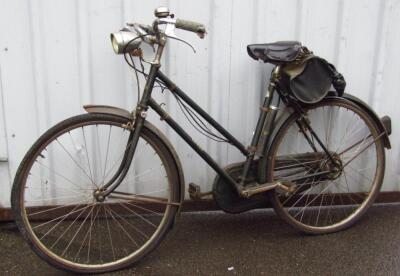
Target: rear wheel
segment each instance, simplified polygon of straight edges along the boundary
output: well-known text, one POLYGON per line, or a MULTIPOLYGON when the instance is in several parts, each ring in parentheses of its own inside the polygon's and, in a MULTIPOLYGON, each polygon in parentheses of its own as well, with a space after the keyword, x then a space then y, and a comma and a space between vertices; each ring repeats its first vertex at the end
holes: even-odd
POLYGON ((22 162, 15 177, 12 193, 12 206, 17 224, 23 236, 40 257, 59 268, 79 273, 94 273, 111 271, 123 268, 136 262, 156 247, 170 228, 179 204, 178 172, 173 158, 160 138, 147 128, 143 127, 131 166, 125 178, 113 193, 103 199, 98 193, 117 171, 129 141, 130 131, 123 127, 129 120, 117 116, 102 114, 85 114, 68 119, 56 125, 41 136, 28 152, 22 162))
POLYGON ((347 228, 357 221, 373 203, 379 192, 384 177, 385 163, 384 147, 379 130, 374 121, 365 111, 350 102, 340 99, 327 99, 307 109, 306 117, 311 127, 324 145, 331 154, 332 159, 328 158, 320 145, 307 128, 300 129, 304 124, 299 123, 299 115, 293 115, 282 125, 274 139, 268 157, 268 181, 286 181, 295 184, 293 193, 283 193, 279 191, 274 191, 270 193, 272 203, 278 215, 297 229, 310 234, 318 234, 334 232, 347 228), (330 172, 323 175, 317 175, 324 172, 330 172), (309 138, 304 135, 303 130, 309 138))

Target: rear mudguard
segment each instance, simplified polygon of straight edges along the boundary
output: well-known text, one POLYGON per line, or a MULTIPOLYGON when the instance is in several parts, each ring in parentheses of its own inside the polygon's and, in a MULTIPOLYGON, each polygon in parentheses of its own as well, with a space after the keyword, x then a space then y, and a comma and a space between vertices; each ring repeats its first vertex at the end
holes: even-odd
MULTIPOLYGON (((374 110, 366 103, 360 99, 352 95, 344 93, 342 97, 339 98, 344 98, 356 104, 369 114, 373 120, 374 120, 378 127, 381 132, 386 132, 383 136, 383 141, 385 148, 390 149, 391 149, 391 144, 389 138, 390 133, 391 135, 391 120, 389 116, 385 116, 380 119, 374 110)), ((329 96, 329 98, 332 97, 338 97, 336 96, 329 96)))
MULTIPOLYGON (((374 110, 366 103, 360 99, 352 95, 344 93, 341 97, 337 96, 334 92, 329 94, 325 99, 331 98, 330 99, 335 98, 344 99, 353 103, 357 105, 361 108, 368 113, 375 122, 380 131, 386 133, 382 136, 384 147, 391 150, 391 144, 389 138, 390 133, 391 135, 391 120, 389 116, 384 116, 380 119, 374 110)), ((266 151, 260 159, 259 162, 258 169, 259 183, 265 183, 267 180, 266 167, 268 163, 268 155, 269 157, 268 151, 271 144, 270 144, 266 151)), ((271 138, 270 143, 273 141, 278 130, 290 116, 282 117, 283 121, 278 124, 271 138)))
MULTIPOLYGON (((184 176, 180 160, 174 148, 165 135, 154 126, 154 125, 147 121, 146 120, 144 126, 160 138, 162 142, 170 152, 174 160, 176 166, 178 170, 179 178, 179 190, 180 206, 177 214, 179 214, 183 204, 185 193, 185 187, 184 176)), ((88 113, 96 113, 109 114, 118 116, 126 118, 133 121, 133 114, 126 110, 117 107, 102 105, 85 105, 84 108, 88 113)))

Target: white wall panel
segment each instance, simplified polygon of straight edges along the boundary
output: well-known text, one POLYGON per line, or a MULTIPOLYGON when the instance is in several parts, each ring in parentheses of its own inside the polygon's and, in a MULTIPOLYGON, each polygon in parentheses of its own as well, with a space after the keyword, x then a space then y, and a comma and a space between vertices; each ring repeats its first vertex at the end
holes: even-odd
MULTIPOLYGON (((393 121, 392 150, 387 153, 387 171, 384 186, 384 190, 400 190, 399 142, 400 130, 396 127, 400 112, 396 103, 400 98, 396 85, 400 76, 400 34, 398 30, 400 23, 400 0, 359 0, 349 1, 339 0, 317 1, 294 0, 214 1, 174 1, 38 0, 2 0, 0 14, 0 90, 1 94, 0 117, 0 154, 8 155, 9 164, 0 164, 1 190, 0 204, 8 205, 8 194, 13 176, 24 154, 37 137, 55 123, 67 117, 83 112, 82 105, 88 103, 115 105, 132 110, 136 100, 135 79, 121 57, 114 54, 109 41, 109 33, 118 30, 126 21, 148 23, 152 21, 154 7, 166 4, 177 17, 202 22, 207 26, 208 36, 202 41, 192 34, 178 31, 179 35, 194 44, 197 49, 197 55, 183 44, 173 41, 167 46, 162 68, 178 85, 245 144, 249 144, 255 124, 260 99, 267 82, 271 66, 255 62, 247 56, 246 45, 250 43, 272 42, 278 40, 300 40, 318 55, 322 56, 333 62, 346 77, 349 92, 361 98, 374 107, 379 115, 390 115, 393 121)), ((200 184, 203 189, 210 189, 214 173, 179 137, 152 115, 151 119, 166 133, 176 147, 184 167, 186 181, 200 184)), ((203 147, 222 165, 241 160, 238 151, 223 144, 215 143, 194 132, 195 140, 203 147)), ((158 99, 166 104, 169 111, 186 129, 190 127, 179 111, 173 98, 166 95, 157 95, 158 99)))

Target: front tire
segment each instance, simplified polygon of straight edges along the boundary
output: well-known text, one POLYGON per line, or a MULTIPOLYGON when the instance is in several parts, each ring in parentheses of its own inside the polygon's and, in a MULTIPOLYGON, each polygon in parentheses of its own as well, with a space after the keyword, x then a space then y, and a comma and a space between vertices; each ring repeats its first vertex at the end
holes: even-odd
POLYGON ((125 268, 135 263, 149 253, 159 244, 171 227, 180 202, 178 170, 172 156, 163 142, 153 131, 143 126, 131 166, 124 180, 112 194, 104 200, 95 197, 95 193, 110 179, 117 169, 126 146, 130 132, 122 126, 128 123, 128 119, 108 114, 84 114, 66 120, 53 127, 41 136, 26 154, 18 169, 13 185, 11 201, 15 220, 22 235, 36 254, 49 263, 61 269, 77 273, 102 273, 125 268))

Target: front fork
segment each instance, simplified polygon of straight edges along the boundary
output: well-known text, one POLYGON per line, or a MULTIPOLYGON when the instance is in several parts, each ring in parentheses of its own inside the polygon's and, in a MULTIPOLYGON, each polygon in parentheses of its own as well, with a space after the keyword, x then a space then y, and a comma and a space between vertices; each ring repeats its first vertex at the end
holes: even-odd
POLYGON ((166 41, 165 37, 160 37, 158 41, 158 46, 154 60, 151 63, 150 71, 148 75, 142 97, 134 112, 134 121, 127 124, 124 127, 131 131, 127 143, 123 158, 118 169, 111 179, 97 191, 96 190, 95 195, 99 201, 99 199, 104 200, 104 198, 114 191, 122 182, 128 172, 132 162, 133 158, 140 136, 141 131, 144 125, 147 113, 149 100, 151 97, 151 93, 153 89, 157 74, 160 67, 160 62, 166 41))
POLYGON ((104 185, 100 189, 99 194, 104 198, 114 191, 122 182, 128 172, 132 162, 133 158, 140 136, 140 134, 145 122, 148 108, 148 101, 149 101, 159 67, 161 67, 156 63, 151 65, 151 67, 146 83, 143 93, 142 97, 134 112, 134 121, 124 125, 130 132, 125 151, 122 160, 118 169, 111 179, 104 185))

